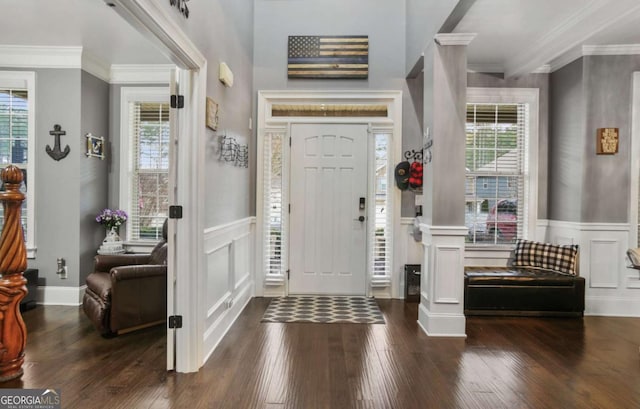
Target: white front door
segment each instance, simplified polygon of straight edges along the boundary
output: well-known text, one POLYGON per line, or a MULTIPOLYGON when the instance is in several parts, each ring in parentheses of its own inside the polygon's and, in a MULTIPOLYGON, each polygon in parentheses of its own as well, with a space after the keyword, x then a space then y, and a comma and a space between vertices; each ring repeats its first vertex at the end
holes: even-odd
POLYGON ((367 164, 367 126, 356 124, 293 124, 292 129, 291 160, 290 271, 289 294, 335 294, 366 295, 366 230, 367 164))

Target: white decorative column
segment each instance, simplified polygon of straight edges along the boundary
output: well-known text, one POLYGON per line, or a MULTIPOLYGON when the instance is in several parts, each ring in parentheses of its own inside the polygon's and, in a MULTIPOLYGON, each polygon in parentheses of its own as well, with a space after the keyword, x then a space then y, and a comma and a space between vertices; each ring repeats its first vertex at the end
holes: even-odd
POLYGON ((464 226, 431 226, 422 224, 424 255, 421 278, 421 295, 418 320, 421 327, 429 336, 442 336, 465 337, 465 317, 463 311, 464 299, 463 282, 465 237, 468 229, 464 226))
POLYGON ((466 228, 465 223, 465 160, 466 138, 465 128, 467 88, 467 46, 476 34, 437 34, 434 44, 425 51, 424 81, 425 85, 425 145, 428 149, 425 166, 423 220, 421 227, 423 234, 424 258, 422 266, 421 293, 418 321, 423 330, 430 336, 465 337, 464 294, 464 260, 466 228))

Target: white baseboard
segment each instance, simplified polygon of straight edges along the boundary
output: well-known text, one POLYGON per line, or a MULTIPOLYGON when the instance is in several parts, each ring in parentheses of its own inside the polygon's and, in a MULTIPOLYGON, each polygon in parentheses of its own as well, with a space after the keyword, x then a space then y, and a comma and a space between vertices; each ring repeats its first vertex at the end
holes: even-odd
POLYGON ((636 298, 617 297, 591 296, 585 296, 585 316, 592 316, 625 317, 640 317, 640 299, 636 298))
POLYGON ((39 286, 37 289, 36 299, 38 304, 47 305, 78 306, 82 304, 82 301, 86 287, 86 285, 79 287, 46 286, 39 286))

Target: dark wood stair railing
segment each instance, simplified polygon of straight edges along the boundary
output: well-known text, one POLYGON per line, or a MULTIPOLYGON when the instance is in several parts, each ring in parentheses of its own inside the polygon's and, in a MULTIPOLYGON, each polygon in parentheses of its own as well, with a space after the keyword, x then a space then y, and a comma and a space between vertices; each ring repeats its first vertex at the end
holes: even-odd
POLYGON ((26 248, 21 221, 21 206, 26 196, 19 190, 23 179, 23 173, 19 168, 13 165, 9 165, 0 172, 0 176, 5 186, 5 191, 0 192, 0 200, 3 204, 5 220, 0 239, 0 383, 20 377, 23 373, 24 354, 27 338, 27 331, 20 312, 19 304, 27 293, 26 282, 23 273, 27 267, 26 248))

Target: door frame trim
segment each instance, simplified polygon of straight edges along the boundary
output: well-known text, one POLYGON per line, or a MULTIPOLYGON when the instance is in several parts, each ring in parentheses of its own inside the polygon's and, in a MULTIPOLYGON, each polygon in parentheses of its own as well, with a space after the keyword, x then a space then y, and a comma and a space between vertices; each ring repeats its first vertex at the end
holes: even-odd
POLYGON ((205 123, 205 102, 207 79, 207 60, 171 15, 169 5, 161 5, 156 0, 111 0, 115 5, 114 10, 135 29, 152 42, 179 68, 172 78, 172 91, 178 87, 185 100, 184 108, 180 110, 179 119, 171 125, 172 130, 189 137, 172 139, 172 144, 181 143, 177 156, 178 166, 170 166, 170 172, 181 171, 175 176, 176 184, 169 186, 172 203, 182 205, 186 209, 180 223, 171 219, 168 228, 169 242, 167 283, 168 289, 168 302, 173 292, 173 303, 167 303, 167 315, 180 314, 183 318, 183 326, 179 331, 168 330, 175 333, 175 341, 170 340, 170 332, 167 337, 167 370, 174 369, 178 372, 197 372, 204 362, 203 349, 203 316, 200 312, 204 277, 204 237, 203 233, 204 217, 204 150, 199 148, 205 145, 206 135, 205 127, 199 125, 205 123), (169 351, 175 345, 175 365, 169 351))
MULTIPOLYGON (((387 131, 393 136, 388 164, 394 164, 402 158, 402 91, 371 91, 367 90, 323 91, 258 91, 256 170, 256 241, 255 250, 256 258, 259 262, 256 277, 255 296, 288 296, 288 281, 283 270, 280 275, 266 276, 264 267, 263 240, 265 215, 263 210, 264 180, 264 134, 275 129, 281 129, 286 138, 291 135, 291 124, 302 123, 367 124, 370 134, 376 131, 387 131), (323 104, 387 104, 387 117, 275 117, 271 115, 273 104, 323 104)), ((375 287, 390 287, 390 295, 394 298, 400 298, 400 279, 393 272, 400 271, 397 261, 399 239, 401 216, 401 192, 397 189, 392 189, 391 199, 392 207, 392 241, 391 266, 392 276, 387 280, 375 280, 375 287)), ((285 150, 283 157, 285 165, 283 180, 287 185, 285 189, 287 200, 289 193, 289 179, 290 161, 288 157, 290 150, 285 150)), ((366 295, 372 296, 374 281, 368 271, 366 277, 366 295)), ((367 239, 367 257, 369 258, 370 245, 367 239)), ((370 171, 371 163, 369 163, 367 174, 370 181, 370 171)), ((283 224, 288 227, 288 221, 283 224)))

